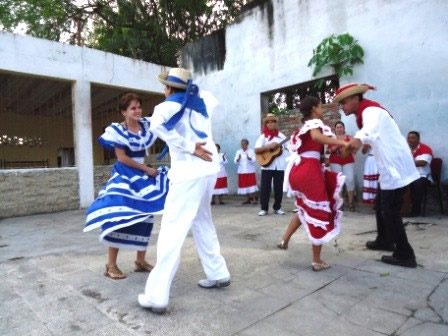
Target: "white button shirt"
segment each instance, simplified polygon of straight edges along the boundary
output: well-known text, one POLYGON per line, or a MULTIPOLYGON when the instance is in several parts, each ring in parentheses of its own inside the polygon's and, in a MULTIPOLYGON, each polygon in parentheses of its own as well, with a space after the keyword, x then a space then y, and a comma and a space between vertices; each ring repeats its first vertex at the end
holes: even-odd
POLYGON ((364 144, 368 144, 372 146, 372 153, 374 156, 380 176, 380 187, 384 190, 392 190, 404 187, 421 177, 417 170, 409 147, 405 139, 402 135, 396 123, 389 113, 383 109, 378 107, 368 107, 363 112, 363 128, 357 132, 354 137, 360 140, 364 144))
MULTIPOLYGON (((283 151, 282 155, 274 159, 274 160, 270 166, 266 167, 261 167, 262 170, 285 170, 286 165, 286 161, 285 160, 287 156, 286 145, 285 143, 282 147, 283 147, 283 151)), ((283 133, 279 132, 278 136, 274 137, 270 140, 267 139, 264 134, 261 134, 259 138, 257 140, 255 144, 255 148, 260 148, 265 146, 274 142, 279 143, 285 139, 286 139, 286 137, 283 133)))

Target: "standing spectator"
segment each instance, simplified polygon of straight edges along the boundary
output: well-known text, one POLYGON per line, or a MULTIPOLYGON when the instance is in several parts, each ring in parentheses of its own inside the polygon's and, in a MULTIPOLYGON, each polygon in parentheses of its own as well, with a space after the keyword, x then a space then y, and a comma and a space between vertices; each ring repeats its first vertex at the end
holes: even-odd
POLYGON ((252 199, 256 205, 258 200, 255 194, 258 190, 255 169, 255 155, 254 151, 248 148, 250 142, 246 139, 241 139, 241 149, 238 150, 235 155, 234 162, 238 164, 238 194, 247 195, 247 200, 241 204, 251 204, 252 199))
MULTIPOLYGON (((268 214, 270 196, 272 183, 274 187, 274 200, 273 209, 275 214, 279 215, 283 215, 286 213, 281 209, 281 205, 283 196, 283 186, 285 165, 285 150, 286 146, 283 146, 281 155, 275 158, 269 166, 265 167, 261 167, 261 196, 260 194, 261 211, 257 214, 260 216, 264 216, 268 214)), ((278 130, 277 126, 278 118, 273 114, 267 114, 263 121, 264 123, 264 128, 262 133, 255 143, 255 153, 260 154, 276 149, 282 140, 286 139, 286 136, 278 130)))
POLYGON ((407 140, 413 156, 415 164, 420 175, 420 178, 410 184, 411 197, 412 209, 409 217, 415 217, 420 216, 423 197, 427 187, 431 180, 431 170, 430 165, 433 155, 430 147, 420 142, 420 134, 416 131, 412 131, 408 133, 407 140))
MULTIPOLYGON (((330 155, 329 159, 330 165, 330 170, 337 173, 341 172, 346 177, 345 184, 347 190, 349 205, 349 211, 355 211, 354 201, 355 180, 354 171, 354 162, 355 162, 353 154, 350 154, 343 158, 341 151, 343 146, 337 145, 329 145, 327 150, 330 155)), ((336 139, 342 140, 346 142, 350 142, 352 138, 345 133, 345 126, 342 121, 338 121, 335 125, 335 129, 336 139)))
POLYGON ((222 153, 220 152, 221 148, 219 144, 215 144, 219 155, 220 170, 217 175, 217 178, 215 186, 213 192, 212 200, 211 204, 214 205, 215 203, 215 195, 218 195, 218 200, 221 205, 225 204, 222 199, 222 195, 227 194, 228 194, 227 172, 225 166, 228 162, 227 158, 226 157, 226 153, 222 153))
POLYGON ((363 183, 363 203, 374 204, 378 188, 378 184, 379 176, 378 169, 373 155, 371 145, 365 144, 362 148, 362 153, 367 155, 365 162, 364 168, 363 183))

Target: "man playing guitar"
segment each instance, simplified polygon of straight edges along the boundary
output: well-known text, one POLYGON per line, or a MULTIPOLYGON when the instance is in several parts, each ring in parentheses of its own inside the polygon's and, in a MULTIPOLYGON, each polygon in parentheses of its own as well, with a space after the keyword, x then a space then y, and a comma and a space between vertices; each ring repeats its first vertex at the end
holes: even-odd
MULTIPOLYGON (((273 205, 274 213, 278 215, 283 215, 286 213, 281 209, 281 205, 283 194, 283 186, 285 163, 285 157, 286 155, 282 149, 277 155, 279 156, 271 158, 272 162, 262 165, 261 170, 261 193, 260 198, 261 210, 258 215, 260 216, 264 216, 268 214, 269 206, 269 201, 272 181, 274 186, 274 203, 273 205)), ((257 140, 255 146, 255 152, 258 156, 276 151, 282 142, 286 141, 286 136, 278 130, 277 126, 278 118, 273 114, 269 114, 263 119, 264 127, 263 132, 257 140)))

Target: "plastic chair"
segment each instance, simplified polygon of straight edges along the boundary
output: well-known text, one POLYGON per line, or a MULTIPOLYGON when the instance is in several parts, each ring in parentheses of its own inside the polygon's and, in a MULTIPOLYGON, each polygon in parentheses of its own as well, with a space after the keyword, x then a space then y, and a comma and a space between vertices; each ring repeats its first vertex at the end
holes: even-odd
POLYGON ((427 188, 425 190, 423 197, 423 205, 422 216, 425 216, 426 214, 427 195, 429 191, 430 188, 437 188, 438 192, 438 195, 440 204, 441 214, 443 214, 443 201, 440 181, 443 161, 441 158, 433 158, 430 165, 431 169, 431 174, 433 181, 432 183, 428 184, 427 188))

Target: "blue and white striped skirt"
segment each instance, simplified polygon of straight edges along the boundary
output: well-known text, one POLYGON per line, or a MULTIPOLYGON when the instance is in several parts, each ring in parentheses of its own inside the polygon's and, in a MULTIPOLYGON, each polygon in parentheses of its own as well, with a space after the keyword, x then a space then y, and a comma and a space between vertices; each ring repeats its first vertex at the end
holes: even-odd
POLYGON ((144 172, 117 162, 112 171, 111 177, 106 185, 102 187, 97 198, 92 204, 87 211, 86 225, 83 232, 86 232, 101 227, 102 232, 99 238, 100 242, 112 247, 133 249, 143 251, 147 248, 153 225, 153 215, 162 213, 164 206, 169 184, 166 167, 160 167, 156 178, 148 176, 144 172))

